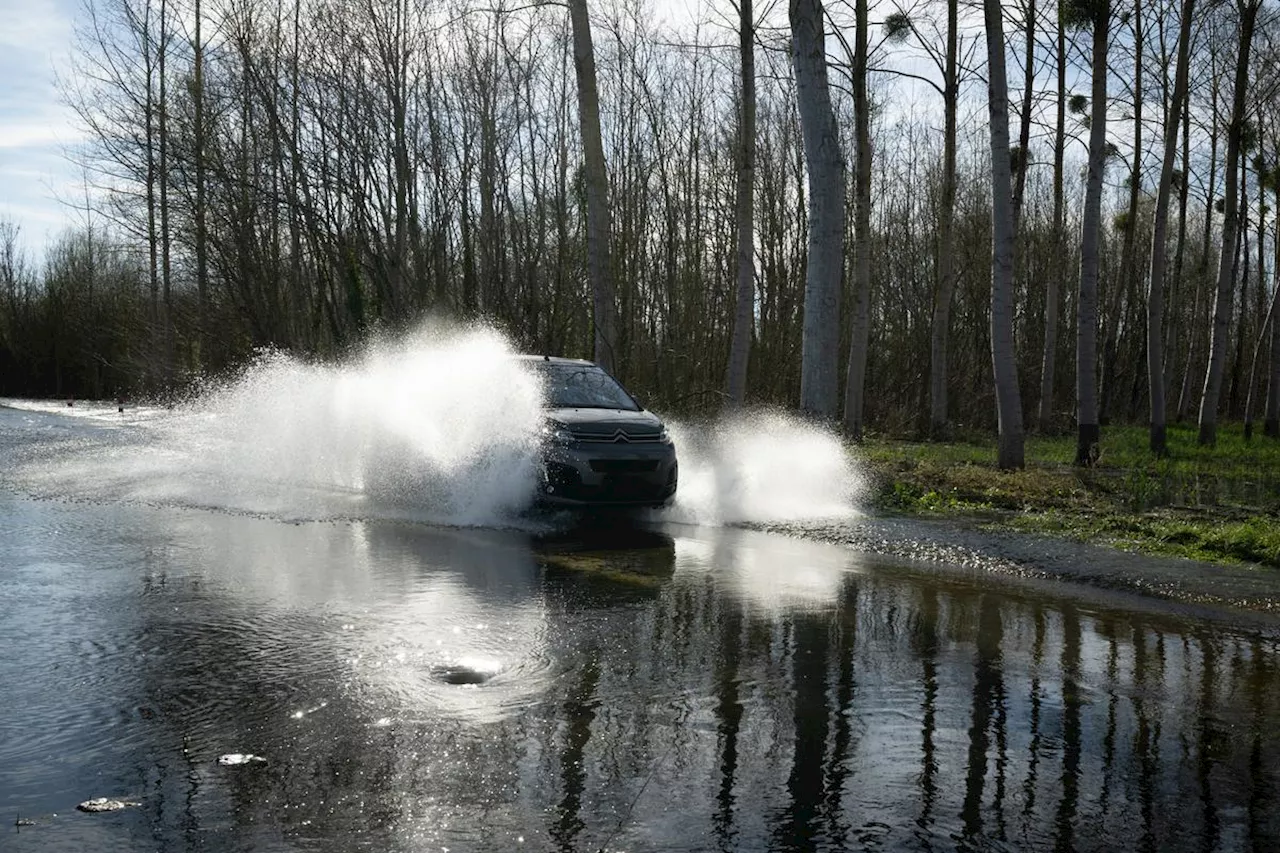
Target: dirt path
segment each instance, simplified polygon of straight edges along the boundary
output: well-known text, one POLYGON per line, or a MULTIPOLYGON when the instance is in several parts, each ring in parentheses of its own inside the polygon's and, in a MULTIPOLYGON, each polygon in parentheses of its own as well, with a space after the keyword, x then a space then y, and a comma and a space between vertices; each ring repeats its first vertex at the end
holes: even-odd
POLYGON ((993 529, 985 518, 963 521, 867 516, 854 522, 769 525, 761 529, 846 545, 855 550, 931 566, 943 565, 1020 578, 1052 578, 1072 581, 1107 590, 1133 592, 1173 602, 1227 608, 1280 616, 1280 573, 1265 567, 1214 564, 1182 558, 1137 554, 1110 547, 1033 534, 993 529))

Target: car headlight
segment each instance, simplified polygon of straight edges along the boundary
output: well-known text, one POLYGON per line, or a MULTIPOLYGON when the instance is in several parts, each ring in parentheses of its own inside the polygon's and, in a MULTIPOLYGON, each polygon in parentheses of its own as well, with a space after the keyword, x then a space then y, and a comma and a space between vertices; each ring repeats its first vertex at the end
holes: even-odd
POLYGON ((542 430, 542 437, 545 442, 559 444, 568 444, 573 443, 576 439, 572 432, 562 425, 554 424, 549 424, 542 430))
POLYGON ((667 445, 673 444, 673 439, 666 427, 665 426, 660 429, 658 437, 659 442, 667 445))

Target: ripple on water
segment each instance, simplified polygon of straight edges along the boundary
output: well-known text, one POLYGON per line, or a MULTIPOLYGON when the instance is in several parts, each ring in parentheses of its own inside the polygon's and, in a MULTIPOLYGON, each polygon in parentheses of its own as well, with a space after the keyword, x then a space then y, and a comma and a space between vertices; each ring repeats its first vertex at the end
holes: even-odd
POLYGON ((384 610, 364 624, 342 634, 352 642, 350 653, 356 683, 368 702, 385 711, 395 709, 395 715, 419 713, 424 706, 464 718, 483 719, 501 717, 537 698, 555 676, 553 659, 548 647, 544 609, 535 604, 479 600, 448 578, 433 578, 398 606, 384 610))

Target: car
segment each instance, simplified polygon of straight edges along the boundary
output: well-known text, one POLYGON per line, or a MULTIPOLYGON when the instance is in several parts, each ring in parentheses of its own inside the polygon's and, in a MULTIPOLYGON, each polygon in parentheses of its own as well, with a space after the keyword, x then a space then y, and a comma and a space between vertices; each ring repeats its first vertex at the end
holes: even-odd
POLYGON ((679 474, 675 445, 662 420, 639 404, 607 371, 591 361, 545 356, 520 356, 524 365, 539 375, 545 390, 545 422, 541 439, 543 468, 538 499, 544 505, 567 507, 662 507, 674 501, 679 474))

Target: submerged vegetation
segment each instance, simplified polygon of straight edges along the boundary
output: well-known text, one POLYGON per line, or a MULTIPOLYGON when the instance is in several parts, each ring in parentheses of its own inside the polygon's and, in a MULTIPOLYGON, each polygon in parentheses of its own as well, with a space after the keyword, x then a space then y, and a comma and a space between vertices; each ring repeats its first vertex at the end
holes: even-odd
POLYGON ((1026 469, 1009 472, 997 470, 995 452, 987 435, 963 436, 951 443, 918 443, 871 437, 859 452, 872 482, 871 505, 881 512, 965 517, 982 523, 1065 536, 1154 553, 1217 561, 1254 563, 1280 569, 1280 445, 1270 441, 1245 441, 1238 423, 1223 428, 1213 449, 1198 445, 1195 425, 1181 424, 1168 428, 1169 456, 1158 459, 1151 456, 1144 427, 1114 427, 1102 431, 1101 457, 1093 468, 1074 467, 1075 441, 1073 435, 1029 437, 1026 469))

